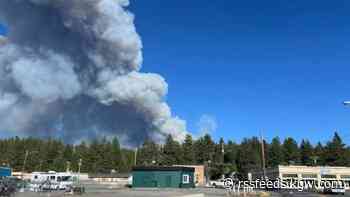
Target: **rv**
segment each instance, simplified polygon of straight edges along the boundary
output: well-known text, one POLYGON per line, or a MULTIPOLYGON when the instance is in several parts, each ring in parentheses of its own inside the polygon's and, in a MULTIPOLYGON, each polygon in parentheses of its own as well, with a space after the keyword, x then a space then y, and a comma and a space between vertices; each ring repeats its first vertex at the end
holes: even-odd
POLYGON ((40 172, 36 172, 32 173, 30 183, 30 187, 32 191, 53 190, 65 190, 71 187, 72 186, 74 181, 77 177, 71 173, 59 173, 52 171, 46 173, 40 172))

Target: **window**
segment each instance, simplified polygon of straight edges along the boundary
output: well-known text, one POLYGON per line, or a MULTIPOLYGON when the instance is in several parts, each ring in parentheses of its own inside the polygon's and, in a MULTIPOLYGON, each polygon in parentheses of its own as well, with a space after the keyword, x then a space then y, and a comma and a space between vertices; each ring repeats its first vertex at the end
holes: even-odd
POLYGON ((302 174, 302 178, 307 179, 317 179, 317 174, 302 174))
POLYGON ((336 175, 325 174, 321 176, 321 178, 326 179, 336 179, 336 175))
POLYGON ((71 176, 63 176, 62 179, 62 181, 72 181, 73 180, 71 176))
POLYGON ((190 182, 190 176, 188 175, 183 175, 183 184, 189 184, 190 182))
POLYGON ((56 177, 54 176, 50 176, 50 180, 56 180, 56 177))
POLYGON ((298 178, 298 175, 296 174, 283 174, 282 177, 285 178, 298 178))
POLYGON ((341 175, 341 179, 350 179, 350 175, 341 175))

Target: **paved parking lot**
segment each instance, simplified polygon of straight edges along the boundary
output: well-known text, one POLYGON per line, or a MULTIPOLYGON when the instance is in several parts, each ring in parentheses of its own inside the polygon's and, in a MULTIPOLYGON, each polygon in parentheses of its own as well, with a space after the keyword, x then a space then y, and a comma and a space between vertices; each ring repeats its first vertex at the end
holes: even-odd
MULTIPOLYGON (((205 197, 227 197, 225 190, 221 189, 207 188, 185 189, 128 189, 122 188, 124 189, 107 189, 103 191, 102 190, 98 191, 89 191, 82 197, 119 197, 117 196, 124 197, 180 197, 190 195, 196 195, 201 194, 205 197)), ((282 192, 280 193, 271 193, 271 197, 337 197, 337 195, 326 195, 314 193, 302 192, 295 192, 291 193, 287 192, 282 192)), ((41 193, 36 193, 27 192, 21 193, 16 194, 16 197, 36 197, 40 196, 45 197, 62 197, 65 195, 61 192, 41 193)), ((344 195, 350 197, 350 192, 344 195)))
MULTIPOLYGON (((89 197, 114 197, 118 196, 125 197, 180 197, 190 195, 195 195, 202 194, 206 197, 226 197, 226 191, 221 189, 187 189, 181 190, 183 189, 112 189, 114 190, 109 190, 92 192, 88 192, 82 196, 89 197)), ((35 197, 39 196, 56 197, 60 197, 65 195, 61 192, 43 193, 36 193, 26 192, 24 193, 18 193, 15 197, 35 197)))

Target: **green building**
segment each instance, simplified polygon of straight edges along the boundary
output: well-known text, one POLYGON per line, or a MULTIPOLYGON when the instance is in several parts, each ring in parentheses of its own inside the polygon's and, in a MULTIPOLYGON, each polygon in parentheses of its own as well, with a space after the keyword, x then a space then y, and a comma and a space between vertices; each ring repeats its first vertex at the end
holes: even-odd
POLYGON ((194 168, 186 167, 162 167, 156 166, 158 167, 134 167, 132 172, 133 176, 133 187, 138 188, 195 188, 194 177, 194 168))

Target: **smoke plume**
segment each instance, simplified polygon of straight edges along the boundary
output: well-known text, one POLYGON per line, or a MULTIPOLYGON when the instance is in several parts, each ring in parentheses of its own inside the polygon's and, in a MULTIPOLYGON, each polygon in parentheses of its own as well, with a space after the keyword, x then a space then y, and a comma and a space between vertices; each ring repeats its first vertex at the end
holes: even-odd
POLYGON ((216 118, 214 116, 206 114, 203 114, 200 118, 197 124, 198 128, 199 128, 198 133, 199 137, 201 137, 207 134, 212 135, 214 134, 217 129, 218 126, 216 118))
POLYGON ((185 121, 173 116, 169 107, 164 99, 167 94, 168 86, 164 79, 157 74, 145 73, 140 72, 142 61, 142 45, 141 40, 135 29, 134 22, 134 15, 125 9, 129 4, 129 0, 0 0, 0 19, 9 29, 6 41, 2 41, 0 45, 0 128, 1 132, 10 132, 23 135, 45 137, 61 137, 69 142, 101 136, 122 136, 129 143, 135 144, 146 138, 161 138, 165 135, 171 134, 180 141, 186 133, 186 126, 185 121))

